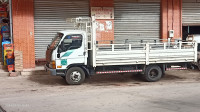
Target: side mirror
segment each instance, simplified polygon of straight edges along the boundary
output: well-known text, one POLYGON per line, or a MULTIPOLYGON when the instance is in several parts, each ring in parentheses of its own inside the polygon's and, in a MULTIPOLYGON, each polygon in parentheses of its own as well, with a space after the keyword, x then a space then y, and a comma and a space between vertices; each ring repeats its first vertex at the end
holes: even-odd
POLYGON ((57 58, 60 58, 60 53, 58 53, 57 56, 57 58))

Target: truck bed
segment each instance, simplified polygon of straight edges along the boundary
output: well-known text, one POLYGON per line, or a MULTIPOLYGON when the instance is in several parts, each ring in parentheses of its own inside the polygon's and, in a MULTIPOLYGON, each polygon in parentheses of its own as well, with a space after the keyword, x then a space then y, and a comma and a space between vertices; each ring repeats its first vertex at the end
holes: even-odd
POLYGON ((187 42, 183 43, 184 42, 181 42, 177 43, 152 43, 140 44, 142 43, 134 44, 97 44, 95 53, 93 57, 93 67, 100 66, 119 65, 126 65, 143 64, 147 65, 151 64, 162 63, 172 63, 191 62, 196 62, 197 60, 197 44, 195 43, 191 43, 187 42))

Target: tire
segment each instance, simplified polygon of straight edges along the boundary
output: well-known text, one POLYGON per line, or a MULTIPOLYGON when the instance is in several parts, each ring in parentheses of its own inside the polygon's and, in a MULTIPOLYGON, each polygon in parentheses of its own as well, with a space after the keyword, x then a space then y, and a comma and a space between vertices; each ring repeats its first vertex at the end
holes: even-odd
POLYGON ((72 85, 79 85, 83 83, 85 79, 85 72, 79 67, 73 67, 69 69, 66 73, 65 79, 66 79, 67 84, 72 85))
POLYGON ((162 78, 163 74, 162 76, 163 73, 160 67, 156 65, 149 65, 151 66, 147 66, 144 74, 143 75, 143 79, 148 82, 154 82, 158 81, 162 78))

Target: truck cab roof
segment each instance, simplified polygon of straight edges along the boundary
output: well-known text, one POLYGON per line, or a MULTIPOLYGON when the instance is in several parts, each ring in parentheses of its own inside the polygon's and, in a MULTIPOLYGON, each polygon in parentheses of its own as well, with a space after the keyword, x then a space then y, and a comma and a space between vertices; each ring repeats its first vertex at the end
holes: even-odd
POLYGON ((62 30, 64 31, 59 31, 59 33, 64 33, 62 34, 66 35, 70 33, 77 33, 82 34, 80 33, 85 33, 85 31, 79 30, 62 30))

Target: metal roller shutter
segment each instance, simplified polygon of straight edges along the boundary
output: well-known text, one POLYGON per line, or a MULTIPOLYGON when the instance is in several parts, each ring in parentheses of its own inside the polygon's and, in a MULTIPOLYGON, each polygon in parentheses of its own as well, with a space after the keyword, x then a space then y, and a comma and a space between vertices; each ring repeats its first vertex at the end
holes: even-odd
POLYGON ((34 20, 35 28, 35 55, 36 59, 45 58, 45 54, 47 46, 51 41, 54 36, 55 36, 57 31, 68 29, 73 29, 73 24, 69 23, 66 23, 66 18, 81 16, 89 16, 89 1, 87 0, 35 0, 34 4, 35 6, 35 16, 34 20))
POLYGON ((185 26, 190 25, 190 26, 193 25, 200 25, 200 2, 197 3, 197 1, 192 3, 192 1, 188 0, 187 1, 185 0, 183 2, 182 13, 182 17, 183 25, 187 25, 185 26), (186 3, 189 2, 191 3, 186 3))
POLYGON ((135 2, 132 0, 114 0, 115 10, 115 38, 119 40, 122 39, 139 40, 160 39, 160 2, 159 0, 152 2, 135 2))

